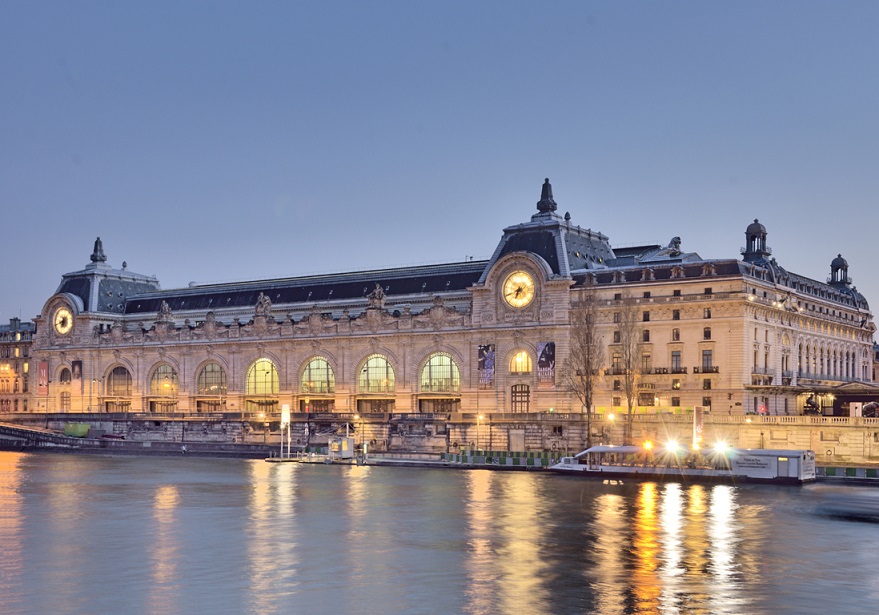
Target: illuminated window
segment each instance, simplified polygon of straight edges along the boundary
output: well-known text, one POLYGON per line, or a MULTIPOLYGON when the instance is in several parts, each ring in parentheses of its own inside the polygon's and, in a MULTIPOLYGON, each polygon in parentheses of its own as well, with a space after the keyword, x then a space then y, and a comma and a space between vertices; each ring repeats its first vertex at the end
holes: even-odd
POLYGON ((327 360, 321 357, 315 357, 308 363, 303 371, 301 379, 301 393, 331 394, 335 392, 335 387, 334 372, 327 360))
POLYGON ((197 390, 199 395, 216 395, 221 396, 226 394, 227 386, 226 374, 223 368, 217 363, 212 362, 205 365, 198 375, 197 384, 197 390))
POLYGON ((674 328, 673 330, 672 328, 672 333, 671 337, 672 341, 680 341, 680 330, 676 328, 674 328))
POLYGON ((520 351, 513 356, 510 362, 510 373, 515 374, 523 374, 530 373, 532 369, 531 360, 529 354, 525 351, 520 351))
POLYGON ((160 364, 153 373, 150 383, 150 394, 156 396, 173 397, 177 395, 178 387, 178 378, 176 373, 170 365, 166 364, 160 364))
POLYGON ((247 373, 246 380, 246 395, 277 395, 279 390, 279 379, 277 370, 271 360, 266 358, 260 358, 251 365, 247 373))
POLYGON ((359 382, 359 390, 363 393, 392 393, 395 389, 395 376, 393 368, 384 356, 378 355, 371 355, 363 365, 360 371, 359 382))
POLYGON ((458 367, 449 355, 437 353, 431 356, 422 370, 420 387, 422 392, 458 392, 460 389, 460 377, 458 367))

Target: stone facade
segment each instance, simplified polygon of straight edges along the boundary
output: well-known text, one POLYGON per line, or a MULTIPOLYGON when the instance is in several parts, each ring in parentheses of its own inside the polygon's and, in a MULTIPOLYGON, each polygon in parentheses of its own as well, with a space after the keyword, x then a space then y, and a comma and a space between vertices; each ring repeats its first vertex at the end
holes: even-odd
MULTIPOLYGON (((591 297, 599 307, 597 328, 607 347, 606 365, 597 382, 593 410, 603 415, 628 411, 620 386, 621 367, 614 362, 618 312, 627 308, 639 312, 636 413, 682 415, 702 405, 714 414, 739 415, 754 413, 788 416, 802 414, 811 398, 823 414, 848 414, 847 399, 879 398, 879 390, 872 383, 874 325, 867 301, 852 287, 843 258, 834 259, 827 284, 787 272, 770 255, 765 228, 756 221, 748 226, 742 258, 708 259, 682 250, 682 242, 614 250, 605 235, 571 224, 569 215, 558 216, 548 179, 531 221, 508 227, 490 260, 399 269, 161 290, 156 279, 109 266, 99 238, 86 269, 65 274, 57 292, 47 300, 36 323, 32 364, 47 376, 30 387, 35 412, 196 413, 275 421, 285 406, 302 415, 350 421, 362 416, 474 421, 477 415, 514 416, 582 413, 583 409, 560 375, 569 354, 572 307, 591 297)), ((450 443, 470 442, 467 433, 447 437, 450 443)))

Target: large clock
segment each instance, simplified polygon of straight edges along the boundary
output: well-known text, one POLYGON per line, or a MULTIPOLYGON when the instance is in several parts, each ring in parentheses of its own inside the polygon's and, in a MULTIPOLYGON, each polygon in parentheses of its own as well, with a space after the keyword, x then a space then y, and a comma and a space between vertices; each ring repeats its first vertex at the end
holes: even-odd
POLYGON ((53 325, 56 332, 63 335, 71 331, 73 324, 73 317, 70 311, 65 307, 60 307, 54 312, 53 321, 53 325))
POLYGON ((519 270, 511 273, 504 281, 502 291, 505 302, 512 307, 517 308, 522 308, 530 304, 534 297, 535 293, 535 284, 531 275, 524 271, 519 270))

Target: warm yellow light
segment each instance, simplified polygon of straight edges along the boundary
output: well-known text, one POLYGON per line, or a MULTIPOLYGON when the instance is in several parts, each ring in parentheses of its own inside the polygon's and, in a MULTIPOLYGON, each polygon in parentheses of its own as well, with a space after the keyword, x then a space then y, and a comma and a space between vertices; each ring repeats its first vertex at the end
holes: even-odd
POLYGON ((695 442, 692 446, 692 450, 695 451, 699 451, 700 449, 700 444, 697 442, 695 442))
POLYGON ((752 421, 750 417, 748 417, 745 422, 747 423, 751 423, 752 421))
POLYGON ((615 419, 615 415, 613 413, 609 413, 608 416, 609 420, 613 421, 615 419))
POLYGON ((719 453, 723 453, 727 451, 728 446, 726 442, 722 441, 717 441, 714 445, 714 450, 719 453))
POLYGON ((667 451, 673 453, 677 453, 679 448, 679 445, 677 441, 673 440, 669 440, 666 444, 665 447, 667 451))
POLYGON ((645 442, 643 446, 645 450, 652 450, 653 446, 653 445, 652 441, 649 441, 649 440, 645 442))

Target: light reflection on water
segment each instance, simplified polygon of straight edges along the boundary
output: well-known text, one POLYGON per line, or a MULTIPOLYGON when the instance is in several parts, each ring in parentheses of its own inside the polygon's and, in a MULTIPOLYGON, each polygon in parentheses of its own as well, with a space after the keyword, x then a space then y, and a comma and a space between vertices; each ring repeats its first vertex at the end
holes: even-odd
POLYGON ((195 612, 246 613, 574 613, 873 613, 879 594, 879 525, 841 521, 811 514, 820 487, 790 488, 607 483, 524 472, 460 471, 286 464, 192 458, 121 458, 0 453, 0 612, 165 613, 195 612))

